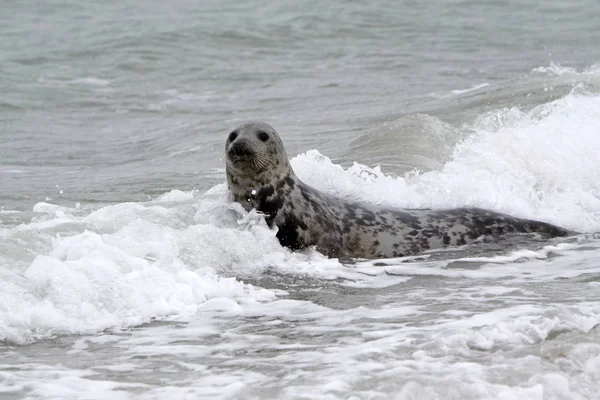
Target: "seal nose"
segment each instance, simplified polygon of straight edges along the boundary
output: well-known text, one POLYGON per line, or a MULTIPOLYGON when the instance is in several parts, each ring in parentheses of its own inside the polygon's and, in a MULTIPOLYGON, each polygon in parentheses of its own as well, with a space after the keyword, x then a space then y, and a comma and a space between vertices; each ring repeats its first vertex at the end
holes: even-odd
POLYGON ((230 145, 228 152, 229 156, 242 157, 249 157, 255 155, 250 144, 247 140, 239 139, 230 145))

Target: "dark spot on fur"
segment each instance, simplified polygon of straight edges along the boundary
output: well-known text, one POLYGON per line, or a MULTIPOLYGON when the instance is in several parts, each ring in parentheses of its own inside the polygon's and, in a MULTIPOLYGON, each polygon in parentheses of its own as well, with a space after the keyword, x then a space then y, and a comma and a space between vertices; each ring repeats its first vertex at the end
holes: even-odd
POLYGON ((395 217, 396 220, 402 222, 403 224, 410 225, 414 228, 416 229, 420 229, 419 219, 415 216, 407 212, 391 209, 392 210, 386 209, 386 211, 390 214, 395 217))
POLYGON ((375 220, 375 215, 370 211, 365 210, 362 215, 362 218, 367 221, 372 222, 375 220))
POLYGON ((268 197, 274 194, 275 192, 275 188, 274 190, 273 186, 269 185, 270 186, 266 186, 259 189, 257 195, 260 198, 264 197, 268 197))
POLYGON ((276 236, 280 242, 282 246, 288 247, 293 250, 296 250, 305 247, 305 243, 299 235, 298 228, 304 230, 308 229, 307 225, 302 221, 296 218, 295 214, 286 214, 283 224, 280 225, 276 236))
POLYGON ((290 176, 289 175, 284 178, 288 185, 292 188, 296 187, 295 186, 295 182, 294 179, 290 176))
POLYGON ((312 199, 311 195, 307 192, 309 191, 301 190, 300 192, 302 196, 306 201, 310 202, 312 199))
POLYGON ((284 202, 282 198, 277 196, 269 200, 264 200, 259 203, 257 210, 265 214, 266 215, 265 219, 268 225, 272 228, 274 218, 275 218, 278 212, 282 207, 284 202))
POLYGON ((309 204, 310 204, 313 210, 315 210, 315 212, 320 212, 321 208, 320 203, 313 199, 311 199, 310 201, 309 199, 309 204))
POLYGON ((344 203, 345 208, 348 210, 355 210, 359 207, 356 204, 352 203, 344 203))
POLYGON ((446 233, 444 233, 443 237, 443 241, 444 245, 449 245, 451 243, 451 239, 449 235, 446 233))
POLYGON ((229 182, 229 186, 234 185, 238 185, 239 183, 238 178, 231 174, 232 173, 227 173, 227 177, 229 182))

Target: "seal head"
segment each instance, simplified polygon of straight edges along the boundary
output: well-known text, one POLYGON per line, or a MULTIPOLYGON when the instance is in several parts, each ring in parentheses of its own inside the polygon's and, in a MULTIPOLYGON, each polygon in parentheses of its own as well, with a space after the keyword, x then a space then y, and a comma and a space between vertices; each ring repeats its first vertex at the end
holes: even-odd
POLYGON ((225 144, 226 158, 226 170, 228 185, 234 200, 240 202, 247 211, 255 208, 268 216, 274 215, 279 208, 276 204, 267 201, 275 192, 274 183, 279 182, 294 175, 282 142, 277 133, 270 125, 264 122, 255 122, 242 125, 231 132, 228 137, 225 144))

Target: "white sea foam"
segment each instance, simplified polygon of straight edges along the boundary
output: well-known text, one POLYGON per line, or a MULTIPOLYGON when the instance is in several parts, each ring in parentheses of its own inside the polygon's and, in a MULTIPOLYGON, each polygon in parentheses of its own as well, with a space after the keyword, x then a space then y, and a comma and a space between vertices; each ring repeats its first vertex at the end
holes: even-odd
POLYGON ((489 83, 481 83, 483 84, 479 84, 467 89, 458 89, 452 90, 452 93, 456 95, 460 95, 476 91, 488 86, 489 86, 489 83))
POLYGON ((577 87, 569 95, 526 112, 513 108, 494 111, 482 116, 470 126, 464 128, 476 132, 457 145, 452 158, 441 170, 423 173, 416 172, 404 177, 393 178, 387 175, 378 167, 370 168, 356 163, 346 171, 327 158, 314 150, 293 158, 292 164, 297 174, 306 182, 318 188, 344 198, 406 208, 448 208, 462 206, 477 206, 528 218, 543 220, 582 232, 600 231, 600 166, 597 156, 600 152, 600 96, 586 93, 577 87))
POLYGON ((575 77, 580 76, 593 75, 597 75, 600 71, 600 64, 595 64, 590 66, 580 71, 574 68, 564 66, 558 63, 550 63, 550 66, 542 66, 532 69, 531 73, 534 75, 541 75, 553 77, 571 76, 575 77))
POLYGON ((550 63, 550 66, 542 66, 534 68, 531 72, 535 75, 537 74, 551 76, 558 76, 573 75, 577 74, 577 70, 574 68, 562 66, 556 63, 550 63))
MULTIPOLYGON (((231 229, 224 234, 219 234, 219 227, 199 224, 179 229, 171 228, 163 222, 176 216, 175 208, 163 208, 151 202, 146 205, 127 203, 102 208, 82 217, 75 216, 66 208, 40 203, 33 208, 45 216, 27 225, 19 225, 6 235, 8 240, 20 234, 46 235, 53 249, 47 254, 38 256, 22 274, 12 271, 8 259, 0 269, 5 277, 0 294, 0 339, 20 343, 25 343, 59 334, 88 333, 98 332, 107 328, 137 325, 156 317, 194 312, 199 304, 212 297, 241 298, 267 300, 274 297, 271 292, 251 287, 231 278, 218 276, 215 269, 224 264, 235 262, 236 254, 212 265, 211 260, 218 259, 217 251, 227 252, 227 244, 240 240, 231 229), (62 236, 77 225, 79 233, 62 236), (185 257, 194 258, 185 264, 182 245, 187 246, 185 257), (212 237, 218 238, 211 248, 212 237), (224 244, 220 249, 214 249, 218 244, 224 244)), ((187 199, 190 195, 172 193, 161 200, 187 199)), ((263 227, 262 232, 269 236, 271 231, 263 227)))

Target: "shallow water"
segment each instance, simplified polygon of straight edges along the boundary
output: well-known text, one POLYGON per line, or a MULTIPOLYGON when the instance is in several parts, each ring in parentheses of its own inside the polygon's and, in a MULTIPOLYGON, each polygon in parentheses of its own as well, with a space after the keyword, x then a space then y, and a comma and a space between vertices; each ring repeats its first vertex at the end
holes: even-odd
POLYGON ((5 2, 0 20, 0 123, 0 398, 119 398, 510 399, 595 399, 600 378, 600 136, 600 13, 595 1, 568 2, 385 2, 345 2, 302 1, 292 4, 196 2, 145 3, 5 2), (223 148, 227 133, 241 121, 265 118, 279 131, 298 177, 311 185, 342 198, 406 208, 475 206, 558 224, 582 234, 559 240, 514 240, 435 252, 413 258, 342 263, 311 250, 293 253, 281 247, 261 217, 229 201, 224 175, 223 148))

